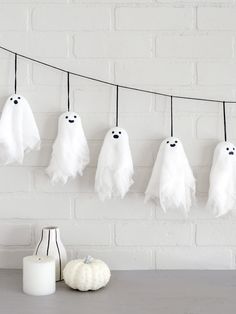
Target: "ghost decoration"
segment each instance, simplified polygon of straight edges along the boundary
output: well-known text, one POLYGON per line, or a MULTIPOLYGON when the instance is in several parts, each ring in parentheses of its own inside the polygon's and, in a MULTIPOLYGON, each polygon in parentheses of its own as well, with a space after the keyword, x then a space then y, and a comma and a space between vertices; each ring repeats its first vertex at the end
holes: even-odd
POLYGON ((29 104, 26 99, 22 95, 14 94, 8 98, 3 108, 3 109, 0 121, 0 165, 6 165, 14 162, 21 163, 23 162, 24 154, 32 150, 38 150, 40 147, 40 137, 38 129, 31 109, 29 104))
POLYGON ((46 172, 49 176, 52 183, 62 182, 64 185, 68 180, 70 178, 75 178, 77 174, 83 176, 83 171, 89 162, 89 150, 87 141, 82 126, 81 119, 77 113, 73 112, 65 112, 59 117, 58 126, 58 133, 55 141, 53 145, 53 149, 49 166, 46 170, 46 172))
POLYGON ((106 135, 99 155, 95 179, 95 190, 98 194, 99 198, 104 201, 105 199, 118 198, 124 198, 130 187, 134 183, 132 178, 134 172, 132 158, 129 144, 129 140, 127 132, 123 129, 119 127, 114 127, 108 131, 106 135))
POLYGON ((157 203, 159 198, 161 206, 165 213, 169 209, 181 209, 187 216, 195 196, 195 179, 184 151, 183 145, 179 139, 175 137, 169 137, 162 142, 154 165, 150 180, 145 193, 145 200, 147 201, 152 200, 157 203))
POLYGON ((210 182, 208 199, 207 206, 212 209, 215 215, 219 217, 226 214, 233 209, 236 204, 236 150, 234 145, 227 141, 225 142, 220 142, 216 147, 214 152, 213 161, 210 173, 210 182))

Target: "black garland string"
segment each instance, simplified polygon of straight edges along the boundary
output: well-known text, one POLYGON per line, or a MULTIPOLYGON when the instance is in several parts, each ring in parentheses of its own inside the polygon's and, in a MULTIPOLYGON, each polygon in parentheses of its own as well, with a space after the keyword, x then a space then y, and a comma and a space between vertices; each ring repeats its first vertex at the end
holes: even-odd
POLYGON ((67 100, 68 109, 68 113, 70 110, 70 72, 67 72, 67 98, 68 102, 67 100))
POLYGON ((147 93, 153 94, 161 96, 172 97, 180 99, 195 100, 201 101, 214 102, 218 103, 224 101, 228 103, 236 103, 236 101, 228 100, 223 100, 207 98, 193 97, 184 96, 176 95, 172 95, 167 93, 163 93, 155 91, 144 89, 142 89, 130 86, 117 84, 107 81, 99 79, 98 79, 94 77, 83 75, 79 73, 72 72, 64 69, 33 58, 27 56, 16 52, 2 46, 0 46, 0 50, 1 49, 13 54, 17 54, 17 56, 21 57, 40 64, 54 69, 60 71, 76 76, 86 79, 109 85, 112 86, 117 86, 120 88, 132 90, 147 93))
POLYGON ((116 88, 116 127, 118 127, 119 123, 119 85, 117 85, 116 88))
POLYGON ((15 53, 15 75, 14 90, 15 95, 17 92, 17 53, 15 53))
POLYGON ((173 96, 171 96, 171 112, 170 110, 171 114, 171 129, 170 132, 171 130, 170 134, 171 132, 171 137, 173 137, 173 96))
POLYGON ((223 103, 223 115, 224 129, 224 140, 227 141, 227 132, 226 117, 225 102, 224 100, 223 103))

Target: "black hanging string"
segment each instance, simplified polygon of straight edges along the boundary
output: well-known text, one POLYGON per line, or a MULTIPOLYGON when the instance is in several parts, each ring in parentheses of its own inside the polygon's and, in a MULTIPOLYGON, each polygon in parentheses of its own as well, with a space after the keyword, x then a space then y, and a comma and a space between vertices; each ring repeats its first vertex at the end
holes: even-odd
POLYGON ((219 103, 224 101, 228 103, 236 103, 236 100, 223 100, 207 98, 193 97, 183 96, 177 95, 173 95, 166 93, 159 92, 145 89, 142 89, 130 86, 117 84, 107 81, 95 78, 96 77, 87 76, 79 73, 71 72, 67 70, 36 59, 27 56, 16 52, 2 46, 0 46, 0 50, 1 49, 13 54, 16 54, 21 57, 31 61, 54 69, 60 71, 76 76, 86 79, 109 85, 112 86, 117 86, 120 88, 132 90, 147 93, 163 96, 170 97, 172 96, 179 99, 185 99, 202 101, 213 102, 219 103))
POLYGON ((225 105, 225 101, 223 101, 223 115, 224 129, 224 140, 227 141, 227 133, 226 118, 226 114, 225 105))
POLYGON ((117 85, 116 88, 116 127, 118 127, 119 123, 119 85, 117 85))
POLYGON ((173 137, 173 96, 171 96, 171 131, 170 134, 171 132, 171 137, 173 137))
POLYGON ((68 111, 70 111, 70 72, 67 72, 67 90, 68 104, 68 111))
POLYGON ((15 95, 17 92, 17 55, 15 52, 15 76, 14 89, 15 95))

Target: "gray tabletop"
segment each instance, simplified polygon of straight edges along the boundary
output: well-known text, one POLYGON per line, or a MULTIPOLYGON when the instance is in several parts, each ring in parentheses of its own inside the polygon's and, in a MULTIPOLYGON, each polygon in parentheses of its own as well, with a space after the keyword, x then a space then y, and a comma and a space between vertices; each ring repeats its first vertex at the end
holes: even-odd
POLYGON ((63 282, 57 283, 57 290, 54 295, 41 297, 34 297, 25 295, 22 291, 22 272, 19 270, 0 270, 0 314, 48 314, 75 314, 109 314, 153 314, 219 314, 236 314, 236 271, 118 271, 112 272, 111 280, 107 287, 95 292, 81 292, 75 291, 69 288, 63 282))

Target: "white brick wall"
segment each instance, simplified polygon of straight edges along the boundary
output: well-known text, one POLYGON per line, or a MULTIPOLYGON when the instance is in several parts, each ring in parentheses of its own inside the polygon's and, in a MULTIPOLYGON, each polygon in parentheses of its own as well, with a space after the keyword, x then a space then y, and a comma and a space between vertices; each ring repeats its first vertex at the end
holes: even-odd
MULTIPOLYGON (((120 90, 120 124, 128 130, 135 168, 135 182, 128 196, 123 201, 114 200, 101 203, 93 191, 95 170, 98 155, 106 130, 114 124, 115 101, 115 88, 74 77, 71 78, 71 100, 73 109, 80 112, 91 153, 91 162, 83 177, 70 181, 66 186, 60 185, 51 186, 44 172, 50 158, 51 148, 57 129, 57 118, 61 111, 66 110, 66 76, 62 73, 19 58, 18 75, 19 92, 29 99, 39 127, 42 139, 42 150, 27 155, 22 166, 14 165, 0 168, 0 267, 21 267, 23 256, 31 254, 39 238, 42 226, 58 225, 70 258, 81 257, 88 254, 104 259, 114 269, 235 269, 236 222, 235 213, 217 220, 205 208, 209 172, 214 146, 222 137, 222 105, 199 101, 174 99, 175 132, 183 141, 197 180, 198 201, 187 219, 174 210, 164 214, 158 205, 143 203, 143 196, 161 140, 169 135, 170 125, 169 99, 125 90, 120 90)), ((73 71, 122 84, 192 96, 236 99, 236 6, 234 0, 191 0, 187 1, 177 0, 164 1, 146 0, 0 0, 0 44, 44 61, 73 71)), ((2 106, 6 97, 13 92, 14 56, 0 50, 0 101, 2 106)), ((236 141, 235 128, 236 110, 234 105, 227 105, 229 139, 236 141)))
POLYGON ((130 8, 117 8, 116 13, 116 25, 117 29, 122 30, 174 30, 185 30, 192 29, 194 20, 193 15, 194 11, 190 8, 176 8, 172 7, 170 8, 154 7, 147 8, 149 7, 137 8, 134 7, 130 8))
POLYGON ((44 5, 33 9, 32 22, 32 29, 38 31, 43 31, 47 32, 48 30, 59 31, 70 31, 87 30, 91 31, 98 30, 110 30, 111 15, 112 11, 109 7, 99 7, 95 6, 85 7, 75 5, 71 6, 65 5, 58 5, 54 6, 50 5, 44 5))

